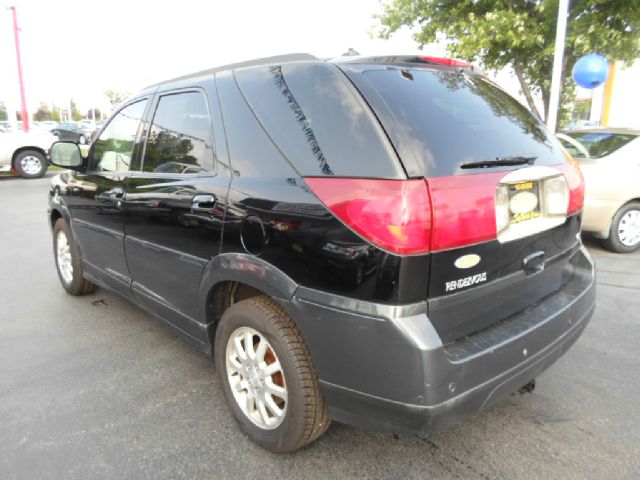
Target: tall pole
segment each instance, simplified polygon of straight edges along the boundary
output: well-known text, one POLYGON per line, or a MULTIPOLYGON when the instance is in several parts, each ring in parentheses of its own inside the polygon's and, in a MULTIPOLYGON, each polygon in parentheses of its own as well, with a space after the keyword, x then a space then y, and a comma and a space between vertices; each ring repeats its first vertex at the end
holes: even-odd
POLYGON ((21 113, 23 125, 23 130, 28 133, 29 129, 29 119, 27 107, 22 68, 20 48, 19 31, 17 20, 16 6, 10 6, 9 9, 12 10, 15 46, 16 52, 17 67, 21 99, 21 113))
POLYGON ((555 133, 557 121, 557 116, 561 92, 562 70, 564 55, 567 21, 569 6, 569 0, 559 0, 555 47, 552 77, 551 88, 547 120, 547 126, 550 131, 555 133))

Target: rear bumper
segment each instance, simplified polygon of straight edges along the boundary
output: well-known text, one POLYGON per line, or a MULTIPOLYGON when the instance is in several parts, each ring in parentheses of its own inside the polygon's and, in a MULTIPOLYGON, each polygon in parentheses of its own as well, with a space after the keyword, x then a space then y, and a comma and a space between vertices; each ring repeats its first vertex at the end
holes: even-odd
POLYGON ((299 288, 290 306, 308 342, 333 419, 373 430, 400 432, 423 432, 445 427, 504 398, 536 377, 558 359, 579 337, 593 314, 595 302, 595 286, 593 264, 583 246, 573 257, 567 267, 570 271, 562 288, 529 308, 490 327, 444 346, 428 319, 425 306, 392 307, 341 299, 328 299, 330 304, 321 304, 318 292, 299 288))

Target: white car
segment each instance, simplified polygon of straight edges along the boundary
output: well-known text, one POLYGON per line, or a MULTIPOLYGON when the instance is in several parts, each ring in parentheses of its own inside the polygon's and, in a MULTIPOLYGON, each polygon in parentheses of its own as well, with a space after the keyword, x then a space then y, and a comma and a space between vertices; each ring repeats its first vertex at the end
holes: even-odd
POLYGON ((38 178, 43 176, 47 170, 48 166, 47 157, 48 151, 52 143, 56 141, 56 137, 48 132, 40 130, 33 130, 27 133, 22 131, 12 131, 0 125, 0 172, 7 172, 13 169, 21 176, 25 178, 38 178))
POLYGON ((604 245, 611 250, 620 253, 630 253, 640 248, 640 130, 616 128, 592 128, 571 130, 557 135, 561 143, 579 163, 585 180, 585 197, 582 230, 588 232, 604 240, 604 245))

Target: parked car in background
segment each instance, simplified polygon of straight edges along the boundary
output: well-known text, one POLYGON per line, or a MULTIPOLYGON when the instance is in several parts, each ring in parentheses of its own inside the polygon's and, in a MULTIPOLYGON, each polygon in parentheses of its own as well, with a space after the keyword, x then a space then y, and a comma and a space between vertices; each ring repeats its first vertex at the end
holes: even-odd
POLYGON ((42 177, 47 170, 47 159, 48 151, 52 143, 56 141, 56 137, 48 132, 35 129, 27 133, 20 130, 16 131, 11 131, 5 127, 0 126, 0 172, 7 172, 13 169, 21 176, 25 178, 37 178, 42 177))
POLYGON ((32 125, 36 125, 40 128, 45 128, 49 130, 50 131, 58 126, 58 122, 53 121, 49 120, 44 120, 46 121, 36 121, 32 122, 32 125))
POLYGON ((572 130, 557 135, 562 144, 580 164, 585 181, 585 202, 582 229, 602 239, 605 246, 610 250, 621 253, 633 252, 640 247, 640 130, 631 129, 593 128, 572 130))
POLYGON ((75 122, 64 122, 57 125, 51 132, 53 135, 57 136, 59 141, 72 141, 76 143, 83 144, 89 143, 91 140, 91 136, 94 129, 89 127, 87 127, 75 122))

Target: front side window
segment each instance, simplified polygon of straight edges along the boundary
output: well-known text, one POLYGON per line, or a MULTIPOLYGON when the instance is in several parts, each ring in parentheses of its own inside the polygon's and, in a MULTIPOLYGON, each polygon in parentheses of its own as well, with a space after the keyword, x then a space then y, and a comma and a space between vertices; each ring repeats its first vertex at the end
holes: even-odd
POLYGON ((144 172, 182 174, 190 174, 204 172, 213 170, 214 155, 211 137, 210 119, 205 98, 201 92, 186 92, 162 96, 158 103, 149 132, 144 157, 143 168, 144 172))
POLYGON ((100 136, 96 141, 93 148, 93 163, 95 170, 105 172, 125 172, 129 171, 131 161, 134 149, 136 137, 141 119, 146 105, 147 99, 129 105, 121 110, 110 122, 102 132, 100 136))

